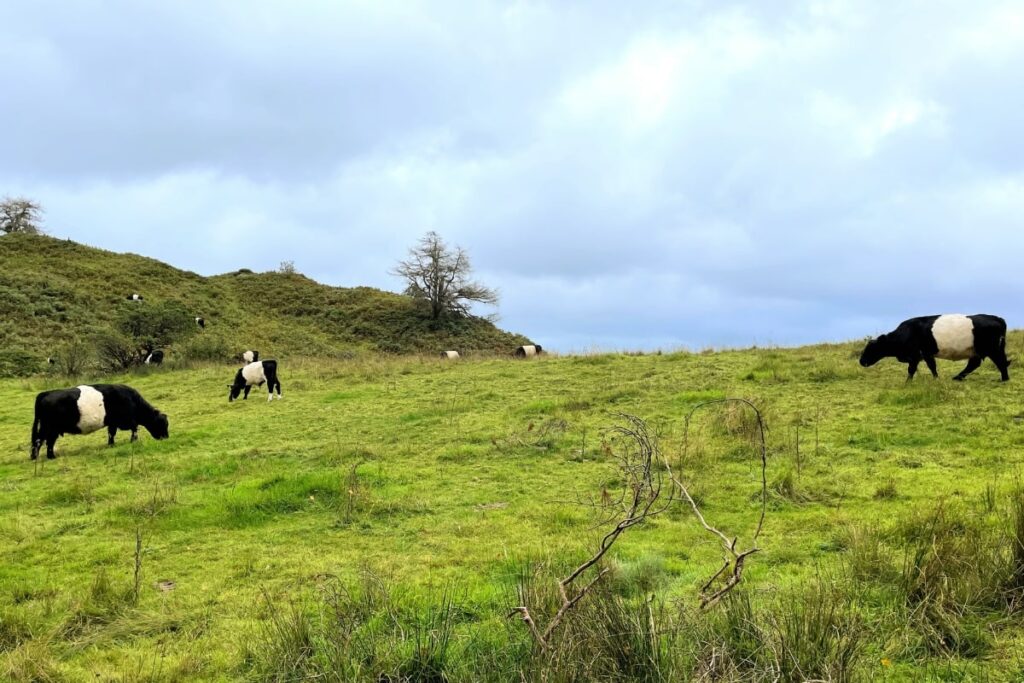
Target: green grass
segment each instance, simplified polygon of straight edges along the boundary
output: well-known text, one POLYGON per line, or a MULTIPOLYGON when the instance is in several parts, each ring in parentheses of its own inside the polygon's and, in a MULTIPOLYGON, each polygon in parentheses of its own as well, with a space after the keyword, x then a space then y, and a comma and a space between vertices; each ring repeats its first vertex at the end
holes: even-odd
POLYGON ((130 254, 120 254, 44 236, 13 234, 0 237, 0 377, 37 373, 48 356, 57 356, 63 345, 110 329, 121 312, 166 301, 180 301, 193 315, 205 317, 207 327, 169 349, 168 360, 224 360, 254 347, 267 358, 277 355, 298 355, 349 358, 369 352, 406 353, 434 353, 453 348, 465 353, 510 354, 520 344, 529 343, 525 337, 505 332, 482 318, 454 318, 437 326, 408 297, 367 287, 341 288, 322 285, 299 274, 255 273, 245 270, 207 278, 148 258, 130 254), (145 302, 126 302, 125 296, 141 292, 145 302))
MULTIPOLYGON (((63 437, 55 461, 28 461, 28 442, 34 393, 73 381, 42 378, 0 380, 0 676, 18 680, 227 680, 312 675, 333 668, 337 679, 458 680, 581 679, 683 680, 703 673, 724 680, 754 680, 773 667, 782 680, 1017 680, 1024 667, 1024 635, 1015 601, 1022 572, 1013 573, 1012 506, 1024 456, 1021 379, 1002 384, 988 363, 962 384, 949 380, 959 364, 940 363, 941 378, 904 383, 904 369, 890 361, 865 371, 856 366, 854 345, 826 345, 799 349, 446 362, 429 357, 280 360, 285 399, 267 404, 263 392, 229 405, 224 387, 235 367, 198 364, 103 378, 130 383, 171 418, 171 439, 105 446, 105 434, 63 437), (624 534, 611 553, 604 587, 564 632, 587 657, 539 658, 520 623, 507 619, 519 584, 532 582, 542 618, 553 594, 553 578, 587 557, 602 533, 589 509, 577 502, 614 488, 620 477, 611 454, 619 447, 606 431, 623 411, 643 417, 660 433, 661 448, 684 474, 709 519, 744 542, 757 518, 759 486, 748 415, 725 406, 697 413, 683 461, 682 418, 693 405, 725 396, 747 397, 761 406, 769 426, 769 511, 758 553, 750 558, 740 597, 701 614, 694 610, 700 586, 720 565, 720 550, 682 506, 624 534), (136 529, 143 535, 141 595, 133 597, 136 529), (708 673, 711 650, 723 659, 708 673)), ((1009 347, 1019 349, 1024 337, 1015 331, 1009 347)))

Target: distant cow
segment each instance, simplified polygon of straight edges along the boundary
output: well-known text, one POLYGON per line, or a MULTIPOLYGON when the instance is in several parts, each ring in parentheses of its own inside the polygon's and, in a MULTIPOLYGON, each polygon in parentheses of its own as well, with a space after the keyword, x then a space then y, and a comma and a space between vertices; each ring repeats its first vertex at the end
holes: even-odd
POLYGON ((242 360, 247 364, 249 364, 259 360, 259 352, 257 351, 248 350, 241 354, 242 360))
POLYGON ((168 418, 145 401, 135 389, 124 385, 97 384, 47 391, 38 394, 35 401, 35 413, 31 437, 31 459, 36 459, 43 443, 47 445, 47 458, 54 459, 54 445, 57 439, 64 434, 88 434, 106 427, 108 432, 108 445, 113 445, 117 430, 131 430, 131 442, 137 441, 139 425, 144 426, 155 439, 164 439, 168 437, 168 418))
POLYGON ((143 301, 144 297, 142 295, 135 293, 137 294, 131 294, 126 297, 127 300, 134 301, 143 301))
POLYGON ((237 371, 233 384, 229 384, 229 402, 233 401, 244 391, 243 400, 247 399, 252 387, 257 386, 261 387, 264 383, 268 383, 268 402, 273 399, 275 386, 277 391, 277 398, 281 400, 281 385, 277 375, 277 360, 266 360, 252 362, 237 371))
POLYGON ((452 350, 444 351, 440 353, 441 359, 455 360, 459 359, 460 355, 458 351, 452 350))
POLYGON ((205 319, 202 317, 195 317, 194 319, 196 324, 202 329, 205 329, 205 319))
POLYGON ((913 318, 903 322, 893 331, 868 342, 860 358, 860 364, 866 368, 887 357, 894 357, 901 362, 908 364, 908 381, 913 378, 920 361, 924 361, 933 375, 938 376, 935 358, 954 360, 968 360, 967 366, 953 380, 962 380, 980 366, 984 358, 990 358, 1000 371, 1003 382, 1009 379, 1008 370, 1009 363, 1005 353, 1007 323, 998 316, 982 314, 974 315, 949 314, 913 318))
POLYGON ((539 345, 525 345, 517 348, 514 354, 516 358, 524 358, 538 355, 542 353, 542 347, 539 345))
POLYGON ((158 349, 149 353, 145 358, 144 363, 148 365, 161 365, 164 359, 164 352, 158 349))

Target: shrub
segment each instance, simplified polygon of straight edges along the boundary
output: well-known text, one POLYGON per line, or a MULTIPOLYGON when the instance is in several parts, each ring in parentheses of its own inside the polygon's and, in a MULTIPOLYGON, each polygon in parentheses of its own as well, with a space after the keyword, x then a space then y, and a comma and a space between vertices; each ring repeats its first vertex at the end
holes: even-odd
POLYGON ((210 335, 202 335, 192 339, 186 343, 180 353, 185 360, 196 361, 226 362, 232 360, 234 356, 226 340, 210 335))
POLYGON ((15 348, 0 350, 0 376, 7 377, 22 377, 30 375, 37 371, 41 364, 40 358, 30 352, 15 348))
POLYGON ((95 347, 83 341, 75 340, 60 347, 54 356, 58 370, 66 376, 79 376, 95 358, 95 347))
POLYGON ((175 301, 167 301, 151 305, 147 302, 135 302, 123 305, 117 320, 118 330, 132 339, 136 347, 151 350, 168 346, 194 332, 196 328, 194 318, 182 303, 175 301))
POLYGON ((116 372, 128 369, 140 363, 143 357, 137 345, 127 336, 113 332, 98 333, 93 339, 99 364, 102 370, 116 372))

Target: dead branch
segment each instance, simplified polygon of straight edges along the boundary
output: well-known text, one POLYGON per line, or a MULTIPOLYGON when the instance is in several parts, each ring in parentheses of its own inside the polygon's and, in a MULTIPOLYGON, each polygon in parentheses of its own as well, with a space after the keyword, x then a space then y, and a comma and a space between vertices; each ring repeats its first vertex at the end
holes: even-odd
POLYGON ((663 489, 663 473, 657 463, 659 451, 655 439, 650 433, 645 422, 637 416, 618 414, 625 424, 612 428, 611 432, 623 438, 625 446, 616 457, 624 480, 622 496, 617 503, 622 505, 615 525, 603 536, 595 553, 558 583, 561 605, 542 632, 526 605, 514 607, 509 616, 519 615, 542 650, 549 649, 552 636, 565 617, 609 570, 605 568, 598 569, 591 580, 581 588, 574 590, 574 583, 589 570, 598 564, 625 531, 668 509, 675 496, 671 488, 667 500, 660 502, 663 489))
POLYGON ((558 583, 561 605, 542 630, 526 604, 511 609, 509 617, 518 615, 542 651, 550 649, 552 637, 567 615, 609 570, 596 566, 625 531, 669 509, 678 495, 685 500, 704 529, 718 539, 724 552, 722 567, 700 588, 700 605, 703 610, 716 604, 741 581, 747 557, 760 551, 757 542, 764 524, 767 507, 767 451, 764 420, 761 412, 750 400, 735 398, 727 398, 696 404, 686 416, 684 436, 684 458, 688 448, 690 423, 696 411, 711 405, 735 402, 748 406, 755 413, 760 447, 761 471, 761 509, 756 527, 746 550, 738 547, 738 537, 730 538, 707 520, 680 477, 674 473, 668 460, 660 450, 645 421, 633 415, 617 414, 624 424, 612 428, 610 432, 621 438, 625 445, 619 453, 609 452, 617 460, 624 482, 618 498, 602 491, 602 503, 591 502, 591 507, 609 511, 608 523, 615 522, 611 529, 603 536, 595 552, 558 583), (581 588, 574 588, 575 581, 592 569, 596 569, 592 578, 581 588), (663 480, 666 476, 670 485, 667 495, 663 495, 663 480))
POLYGON ((738 536, 730 539, 716 527, 709 524, 683 482, 672 470, 668 460, 662 455, 662 463, 670 480, 689 504, 695 516, 706 531, 718 538, 725 553, 722 567, 701 587, 700 604, 703 610, 716 604, 741 581, 746 558, 760 551, 757 542, 762 530, 766 514, 768 493, 767 480, 767 450, 763 417, 761 411, 750 400, 739 398, 725 398, 700 403, 694 406, 686 416, 684 430, 684 458, 688 450, 690 424, 695 412, 708 406, 733 402, 742 404, 754 411, 757 421, 757 428, 761 465, 761 507, 757 525, 749 543, 749 547, 744 550, 737 550, 738 536), (723 583, 716 590, 711 589, 722 576, 726 577, 723 583))

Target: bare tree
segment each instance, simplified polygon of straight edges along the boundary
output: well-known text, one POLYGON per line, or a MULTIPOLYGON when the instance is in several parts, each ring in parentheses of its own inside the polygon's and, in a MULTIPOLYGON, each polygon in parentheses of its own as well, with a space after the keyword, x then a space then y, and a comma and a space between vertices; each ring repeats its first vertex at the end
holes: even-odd
POLYGON ((41 232, 40 224, 41 220, 42 208, 38 202, 22 197, 5 197, 0 203, 0 231, 7 233, 24 233, 37 234, 41 232))
POLYGON ((470 279, 472 270, 468 254, 460 247, 449 247, 436 232, 432 231, 419 240, 418 245, 410 249, 408 259, 399 262, 392 272, 406 280, 405 294, 429 304, 431 320, 438 320, 450 314, 468 315, 470 302, 475 302, 496 305, 498 301, 498 292, 470 279))

